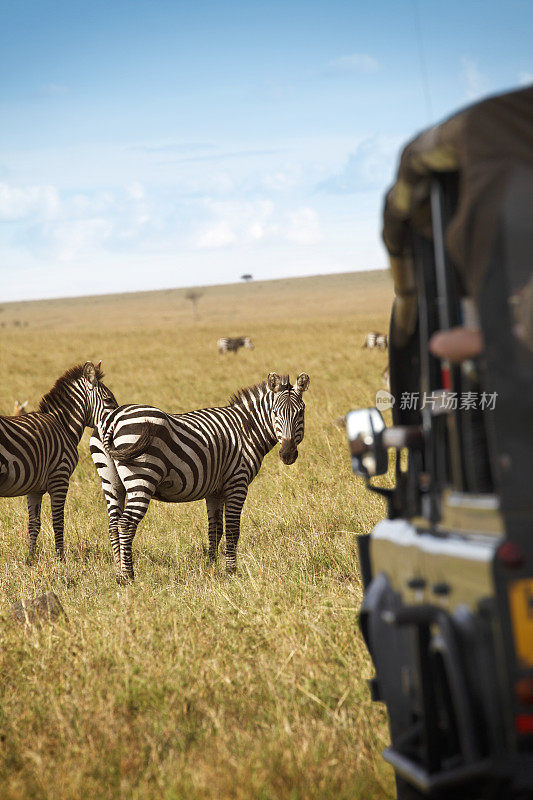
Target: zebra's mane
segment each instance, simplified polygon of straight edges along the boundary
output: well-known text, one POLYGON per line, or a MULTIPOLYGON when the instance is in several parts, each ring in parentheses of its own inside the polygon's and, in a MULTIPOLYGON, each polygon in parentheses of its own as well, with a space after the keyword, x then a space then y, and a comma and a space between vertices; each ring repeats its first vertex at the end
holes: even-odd
MULTIPOLYGON (((43 413, 50 411, 53 406, 60 402, 68 396, 68 387, 76 380, 83 376, 84 364, 78 364, 66 370, 64 374, 57 379, 51 390, 42 397, 39 403, 38 410, 43 413)), ((101 368, 95 366, 96 373, 96 377, 99 381, 105 376, 101 368)))
POLYGON ((266 382, 264 381, 252 386, 240 389, 230 397, 230 405, 233 406, 237 405, 247 407, 246 401, 252 399, 259 399, 264 393, 266 389, 266 382))
MULTIPOLYGON (((238 405, 243 406, 247 405, 246 401, 250 399, 258 399, 263 396, 267 387, 266 380, 252 386, 240 389, 230 397, 230 405, 233 406, 238 405)), ((280 377, 280 391, 293 389, 287 374, 280 377)))

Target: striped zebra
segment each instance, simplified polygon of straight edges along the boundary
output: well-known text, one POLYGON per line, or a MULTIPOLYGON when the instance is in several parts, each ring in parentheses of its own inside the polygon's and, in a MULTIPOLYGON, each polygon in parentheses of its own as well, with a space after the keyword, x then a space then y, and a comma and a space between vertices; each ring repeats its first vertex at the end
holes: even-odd
POLYGON ((363 345, 362 344, 362 349, 374 349, 376 345, 376 341, 379 333, 374 331, 366 334, 363 345))
POLYGON ((382 350, 387 350, 388 346, 388 336, 385 334, 383 334, 379 333, 376 339, 375 345, 377 349, 382 350))
POLYGON ((240 337, 234 338, 224 337, 219 339, 217 343, 219 354, 222 354, 228 352, 233 352, 235 355, 241 347, 245 347, 249 349, 254 349, 254 346, 249 337, 240 337))
POLYGON ((181 414, 168 414, 152 406, 128 405, 119 407, 107 417, 99 433, 91 438, 91 450, 97 470, 101 477, 110 520, 110 534, 118 583, 133 580, 132 545, 137 527, 145 515, 151 498, 167 502, 184 502, 205 499, 207 507, 209 550, 210 560, 216 560, 225 516, 226 550, 226 570, 231 573, 236 571, 236 550, 240 532, 240 518, 248 487, 257 474, 265 455, 279 442, 281 461, 291 465, 298 456, 297 448, 304 436, 304 404, 302 396, 311 382, 307 374, 300 373, 293 388, 288 377, 270 373, 266 381, 237 392, 227 406, 197 410, 181 414))
POLYGON ((103 374, 100 368, 91 362, 68 369, 41 400, 37 411, 18 416, 0 417, 0 497, 27 496, 29 519, 29 544, 28 563, 34 557, 39 533, 42 498, 45 493, 50 493, 56 556, 63 558, 64 507, 70 479, 78 461, 78 445, 86 426, 93 427, 102 421, 104 416, 118 405, 112 393, 101 381, 103 374))
POLYGON ((382 350, 386 350, 388 346, 388 336, 384 334, 374 331, 373 331, 366 334, 362 348, 372 349, 376 348, 382 350))

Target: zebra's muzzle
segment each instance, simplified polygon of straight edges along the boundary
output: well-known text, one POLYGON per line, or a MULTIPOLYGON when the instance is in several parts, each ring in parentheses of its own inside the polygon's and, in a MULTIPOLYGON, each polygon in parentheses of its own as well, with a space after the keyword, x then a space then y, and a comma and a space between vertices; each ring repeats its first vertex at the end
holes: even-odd
POLYGON ((284 464, 289 465, 294 463, 298 457, 298 451, 295 443, 293 439, 283 439, 281 443, 280 454, 280 458, 284 464))

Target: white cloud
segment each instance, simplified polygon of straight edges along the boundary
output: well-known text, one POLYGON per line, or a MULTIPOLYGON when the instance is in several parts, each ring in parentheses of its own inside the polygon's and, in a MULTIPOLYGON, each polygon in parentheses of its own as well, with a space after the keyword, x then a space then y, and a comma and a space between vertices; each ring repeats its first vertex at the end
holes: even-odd
POLYGON ((380 69, 379 61, 370 55, 358 52, 340 57, 331 61, 327 66, 327 71, 374 73, 380 69))
POLYGON ((319 226, 319 220, 317 212, 309 207, 302 207, 289 215, 289 224, 286 233, 286 238, 290 241, 303 245, 309 245, 320 241, 321 237, 319 226))
POLYGON ((113 224, 106 218, 90 218, 70 221, 52 225, 45 231, 45 235, 56 250, 57 257, 60 261, 67 262, 73 261, 79 255, 98 249, 110 238, 113 232, 113 224))
POLYGON ((193 246, 200 248, 212 248, 225 247, 231 244, 243 244, 253 241, 257 242, 269 234, 272 230, 270 221, 274 213, 274 205, 270 200, 244 201, 218 201, 206 200, 205 206, 212 219, 201 226, 193 239, 193 246))
POLYGON ((135 181, 126 187, 126 190, 129 196, 134 200, 140 201, 140 200, 144 199, 145 193, 144 187, 139 181, 135 181))
POLYGON ((65 213, 69 216, 82 217, 98 215, 108 213, 115 203, 116 199, 114 194, 108 191, 104 191, 89 195, 80 193, 71 197, 64 207, 65 213))
POLYGON ((57 190, 52 186, 13 187, 6 183, 0 183, 0 221, 17 221, 29 218, 51 219, 57 215, 59 208, 59 198, 57 190))
POLYGON ((196 246, 199 248, 218 248, 227 246, 234 243, 237 237, 230 226, 229 222, 223 220, 205 228, 198 236, 196 240, 196 246))
POLYGON ((461 75, 466 87, 466 97, 472 101, 487 93, 489 89, 489 81, 479 68, 477 61, 464 55, 461 60, 461 75))
POLYGON ((518 82, 520 86, 526 86, 533 83, 533 72, 523 71, 519 73, 518 82))
POLYGON ((366 191, 370 189, 385 189, 392 179, 398 154, 403 138, 399 137, 381 135, 368 138, 359 143, 355 151, 348 154, 346 162, 340 171, 320 183, 318 188, 324 192, 332 194, 345 194, 366 191))

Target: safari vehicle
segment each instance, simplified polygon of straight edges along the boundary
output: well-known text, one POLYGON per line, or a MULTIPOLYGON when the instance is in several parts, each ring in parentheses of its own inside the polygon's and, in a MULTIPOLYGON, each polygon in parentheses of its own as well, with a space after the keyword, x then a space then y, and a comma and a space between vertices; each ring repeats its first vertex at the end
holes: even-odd
POLYGON ((418 136, 403 150, 397 178, 385 201, 384 238, 389 253, 396 294, 391 317, 389 363, 393 427, 387 427, 378 408, 351 411, 345 418, 354 472, 366 478, 368 488, 386 496, 388 517, 358 540, 364 595, 359 623, 376 670, 370 683, 373 700, 387 704, 391 741, 383 756, 395 769, 398 798, 533 799, 533 87, 479 102, 418 136), (430 341, 435 332, 479 326, 484 341, 481 354, 454 362, 432 354, 430 341), (387 473, 391 450, 396 452, 393 489, 375 486, 374 476, 387 473))

